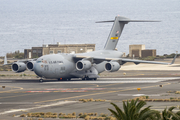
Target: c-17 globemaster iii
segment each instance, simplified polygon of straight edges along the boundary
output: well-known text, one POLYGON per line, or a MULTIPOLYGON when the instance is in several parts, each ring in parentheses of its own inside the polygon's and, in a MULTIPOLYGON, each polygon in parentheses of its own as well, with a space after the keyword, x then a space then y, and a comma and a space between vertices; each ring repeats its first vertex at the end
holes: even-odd
MULTIPOLYGON (((62 80, 71 80, 71 78, 82 78, 82 80, 91 79, 91 80, 95 80, 99 77, 98 74, 104 71, 114 72, 119 70, 124 63, 128 62, 132 62, 136 64, 142 63, 159 64, 166 64, 164 65, 172 64, 174 63, 176 56, 174 58, 172 62, 170 63, 159 62, 151 61, 147 61, 130 59, 122 58, 123 54, 123 53, 116 50, 116 46, 125 24, 129 23, 130 22, 156 22, 158 21, 138 20, 131 20, 127 18, 119 16, 115 16, 115 20, 106 21, 102 21, 98 23, 105 22, 114 22, 108 38, 106 43, 104 49, 87 53, 71 54, 64 54, 66 53, 58 54, 51 54, 42 56, 37 59, 24 60, 20 60, 16 62, 12 63, 9 63, 13 66, 11 67, 14 72, 22 72, 26 70, 27 69, 36 72, 34 73, 40 77, 41 77, 40 82, 42 82, 44 77, 45 78, 55 79, 62 80)), ((7 60, 5 56, 4 65, 8 64, 7 63, 7 60)))

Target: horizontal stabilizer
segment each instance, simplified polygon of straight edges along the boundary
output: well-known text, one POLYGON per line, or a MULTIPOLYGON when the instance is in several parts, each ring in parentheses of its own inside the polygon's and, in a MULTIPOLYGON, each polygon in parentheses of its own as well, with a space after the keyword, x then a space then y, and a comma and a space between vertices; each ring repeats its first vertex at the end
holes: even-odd
POLYGON ((110 20, 108 21, 98 21, 95 23, 99 23, 110 22, 114 22, 116 20, 110 20))
MULTIPOLYGON (((120 22, 160 22, 162 21, 150 20, 130 20, 126 19, 117 20, 120 22)), ((101 23, 110 22, 114 22, 116 20, 110 20, 108 21, 98 21, 95 23, 101 23)))
POLYGON ((160 22, 162 21, 150 20, 120 20, 118 21, 127 22, 160 22))

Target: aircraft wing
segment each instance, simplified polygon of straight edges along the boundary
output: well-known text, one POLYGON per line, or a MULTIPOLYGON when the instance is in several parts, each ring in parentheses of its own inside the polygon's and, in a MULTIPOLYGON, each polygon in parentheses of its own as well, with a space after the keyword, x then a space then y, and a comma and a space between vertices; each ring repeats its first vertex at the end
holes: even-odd
POLYGON ((111 58, 97 57, 83 56, 78 56, 78 55, 74 57, 77 59, 86 59, 91 61, 92 62, 97 64, 104 61, 117 61, 121 64, 123 64, 127 62, 134 62, 136 65, 140 63, 156 64, 160 64, 169 65, 174 64, 175 60, 177 56, 177 53, 171 63, 160 62, 152 61, 139 60, 133 59, 119 58, 111 58))
POLYGON ((172 62, 170 63, 161 62, 151 61, 140 60, 130 59, 123 59, 123 58, 119 61, 125 62, 123 63, 130 62, 134 62, 137 66, 137 64, 142 63, 155 64, 160 64, 169 65, 174 64, 172 62))
MULTIPOLYGON (((17 62, 22 62, 26 63, 30 61, 36 61, 38 59, 26 59, 22 60, 18 60, 17 62)), ((4 60, 4 64, 2 65, 11 65, 15 62, 10 63, 7 63, 7 57, 5 55, 4 60)))
POLYGON ((174 58, 171 63, 160 62, 152 61, 136 60, 134 59, 127 59, 121 58, 121 61, 124 62, 134 62, 136 64, 143 63, 156 64, 160 64, 169 65, 174 64, 175 60, 177 56, 177 52, 175 56, 174 57, 174 58))

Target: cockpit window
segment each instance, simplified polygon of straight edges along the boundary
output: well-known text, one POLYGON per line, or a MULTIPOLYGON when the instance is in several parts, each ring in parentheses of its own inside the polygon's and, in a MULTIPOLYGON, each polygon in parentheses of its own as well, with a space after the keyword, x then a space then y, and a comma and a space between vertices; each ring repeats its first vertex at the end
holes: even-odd
POLYGON ((41 63, 41 61, 36 61, 37 63, 41 63))

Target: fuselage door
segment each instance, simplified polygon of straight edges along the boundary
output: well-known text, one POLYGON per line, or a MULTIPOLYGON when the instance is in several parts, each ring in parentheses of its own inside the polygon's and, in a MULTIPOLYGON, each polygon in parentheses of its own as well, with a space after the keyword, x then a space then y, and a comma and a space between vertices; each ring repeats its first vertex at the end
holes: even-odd
POLYGON ((65 66, 61 66, 60 69, 60 73, 62 73, 60 74, 65 73, 66 69, 65 71, 65 66))

